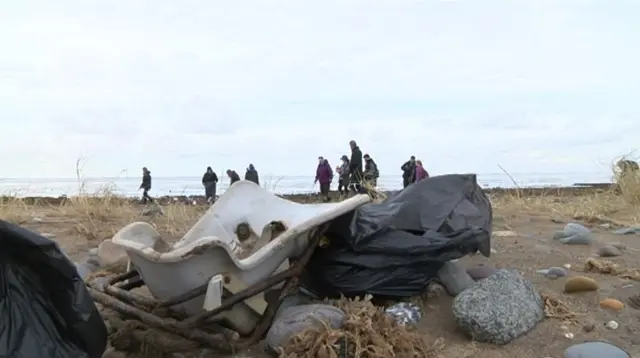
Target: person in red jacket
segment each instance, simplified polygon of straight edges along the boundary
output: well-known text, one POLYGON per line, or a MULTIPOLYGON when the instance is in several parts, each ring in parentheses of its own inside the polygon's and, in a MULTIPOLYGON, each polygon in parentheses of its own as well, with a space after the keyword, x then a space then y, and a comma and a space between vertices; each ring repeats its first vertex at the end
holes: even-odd
POLYGON ((420 159, 415 162, 416 163, 415 170, 415 181, 417 182, 421 180, 423 180, 429 177, 429 175, 425 168, 424 169, 423 164, 420 159))
POLYGON ((324 201, 330 201, 329 195, 330 187, 333 177, 333 170, 327 159, 320 157, 319 160, 319 164, 317 168, 315 182, 320 182, 320 190, 321 194, 324 198, 324 201))

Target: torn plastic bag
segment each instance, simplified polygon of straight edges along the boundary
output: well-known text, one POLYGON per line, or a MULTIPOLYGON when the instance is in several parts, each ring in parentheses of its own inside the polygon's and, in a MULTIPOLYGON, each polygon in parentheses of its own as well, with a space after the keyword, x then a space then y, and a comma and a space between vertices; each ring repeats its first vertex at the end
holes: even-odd
POLYGON ((366 204, 334 220, 326 234, 329 243, 316 249, 305 269, 302 283, 307 289, 321 297, 336 297, 342 295, 349 297, 371 294, 375 296, 398 297, 414 296, 424 291, 426 285, 437 276, 438 271, 444 262, 480 251, 485 256, 490 256, 490 240, 492 225, 492 212, 491 203, 478 184, 474 174, 437 176, 415 183, 400 191, 391 192, 383 202, 366 204))
POLYGON ((55 242, 19 226, 0 220, 0 267, 1 271, 0 296, 0 357, 23 358, 100 358, 106 349, 107 339, 107 329, 83 281, 79 276, 74 265, 63 253, 55 242))

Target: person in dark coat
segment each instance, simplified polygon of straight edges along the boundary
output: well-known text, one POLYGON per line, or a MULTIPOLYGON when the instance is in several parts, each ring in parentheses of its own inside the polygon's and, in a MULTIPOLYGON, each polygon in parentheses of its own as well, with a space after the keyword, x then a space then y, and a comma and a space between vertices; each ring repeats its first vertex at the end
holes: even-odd
POLYGON ((228 176, 230 179, 230 186, 239 181, 240 181, 240 178, 236 171, 234 171, 230 169, 229 168, 226 172, 228 176))
POLYGON ((205 189, 205 195, 207 202, 211 202, 215 200, 217 185, 218 179, 217 174, 213 171, 211 167, 207 167, 206 171, 202 178, 202 183, 205 189))
POLYGON ((143 167, 142 170, 143 171, 142 182, 139 187, 139 189, 143 189, 142 200, 143 204, 146 204, 148 202, 153 202, 153 200, 149 195, 148 193, 151 189, 152 180, 150 171, 145 167, 143 167))
POLYGON ((332 181, 333 175, 333 171, 327 159, 322 159, 317 168, 315 182, 320 182, 320 190, 321 194, 326 202, 330 201, 329 193, 330 191, 330 186, 332 181))
POLYGON ((341 158, 342 164, 336 168, 339 175, 338 187, 338 191, 341 196, 348 194, 349 180, 349 163, 350 165, 349 159, 345 154, 341 158))
POLYGON ((377 185, 377 181, 379 177, 379 171, 377 165, 373 159, 371 158, 369 154, 365 154, 363 158, 365 162, 365 167, 363 175, 364 182, 368 183, 367 184, 367 189, 374 189, 377 185))
POLYGON ((401 169, 403 172, 403 187, 405 188, 415 181, 416 178, 415 175, 416 166, 415 161, 415 156, 411 156, 409 161, 405 162, 401 167, 401 169))
POLYGON ((350 187, 354 192, 359 193, 363 193, 361 184, 362 180, 363 168, 362 152, 355 141, 350 141, 351 155, 349 167, 350 177, 350 187))
POLYGON ((253 164, 250 164, 246 171, 245 176, 245 180, 254 182, 255 184, 259 185, 259 177, 258 173, 253 164))

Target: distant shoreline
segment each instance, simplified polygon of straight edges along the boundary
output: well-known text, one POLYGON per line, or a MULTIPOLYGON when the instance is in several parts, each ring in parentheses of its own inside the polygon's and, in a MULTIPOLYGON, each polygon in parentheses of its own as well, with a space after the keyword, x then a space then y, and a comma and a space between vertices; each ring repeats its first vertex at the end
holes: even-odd
MULTIPOLYGON (((590 183, 586 184, 577 184, 573 186, 549 187, 500 188, 502 187, 488 188, 482 188, 486 194, 499 196, 506 195, 533 196, 573 196, 590 195, 615 189, 615 184, 607 183, 590 183)), ((98 195, 87 194, 79 196, 60 196, 56 197, 42 196, 27 196, 23 197, 7 196, 0 196, 0 204, 18 200, 23 203, 29 205, 60 205, 75 198, 82 197, 99 199, 102 197, 98 195)), ((194 204, 202 204, 206 201, 204 195, 164 195, 153 198, 161 204, 177 203, 194 204)), ((302 194, 277 194, 281 197, 298 202, 313 202, 318 197, 318 193, 312 193, 302 194)), ((139 201, 139 197, 120 197, 116 196, 113 200, 120 200, 128 202, 135 203, 139 201)), ((336 191, 331 191, 329 195, 333 198, 338 199, 340 194, 336 191)))

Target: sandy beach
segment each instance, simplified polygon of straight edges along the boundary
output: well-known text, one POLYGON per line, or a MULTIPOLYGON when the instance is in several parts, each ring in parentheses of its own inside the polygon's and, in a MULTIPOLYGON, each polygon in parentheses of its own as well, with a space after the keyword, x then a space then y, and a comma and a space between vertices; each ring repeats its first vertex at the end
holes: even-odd
MULTIPOLYGON (((639 322, 640 312, 626 305, 619 311, 601 307, 599 303, 604 299, 613 298, 625 303, 628 297, 640 292, 638 282, 612 275, 585 271, 585 263, 589 257, 598 258, 597 253, 603 246, 614 245, 620 248, 619 255, 605 258, 627 269, 640 268, 638 235, 613 234, 614 230, 639 223, 640 208, 614 192, 611 188, 559 188, 555 189, 500 189, 486 190, 494 208, 494 221, 491 258, 476 255, 459 261, 469 268, 481 263, 496 268, 515 268, 542 292, 564 304, 569 310, 564 317, 548 317, 531 332, 504 346, 498 346, 472 342, 456 329, 451 310, 452 298, 445 294, 424 300, 424 313, 418 329, 429 340, 442 339, 443 344, 439 351, 441 357, 511 358, 516 357, 561 357, 566 348, 579 342, 598 340, 606 341, 625 349, 634 357, 640 355, 639 322), (567 294, 563 292, 566 278, 552 280, 536 271, 554 266, 569 267, 569 276, 587 276, 597 281, 599 288, 591 292, 567 294), (592 229, 596 240, 590 245, 566 245, 552 239, 553 234, 572 221, 592 229), (606 328, 605 324, 613 319, 620 325, 617 329, 606 328)), ((198 219, 207 208, 201 197, 164 197, 159 200, 165 215, 152 217, 142 215, 143 206, 130 199, 107 196, 101 197, 51 198, 0 198, 0 218, 42 233, 56 240, 64 251, 74 259, 81 259, 89 249, 108 239, 123 226, 133 221, 149 221, 156 227, 166 241, 173 242, 182 236, 198 219)), ((306 203, 318 201, 315 195, 292 195, 286 199, 306 203)), ((252 352, 250 356, 262 356, 257 352, 252 352)))

